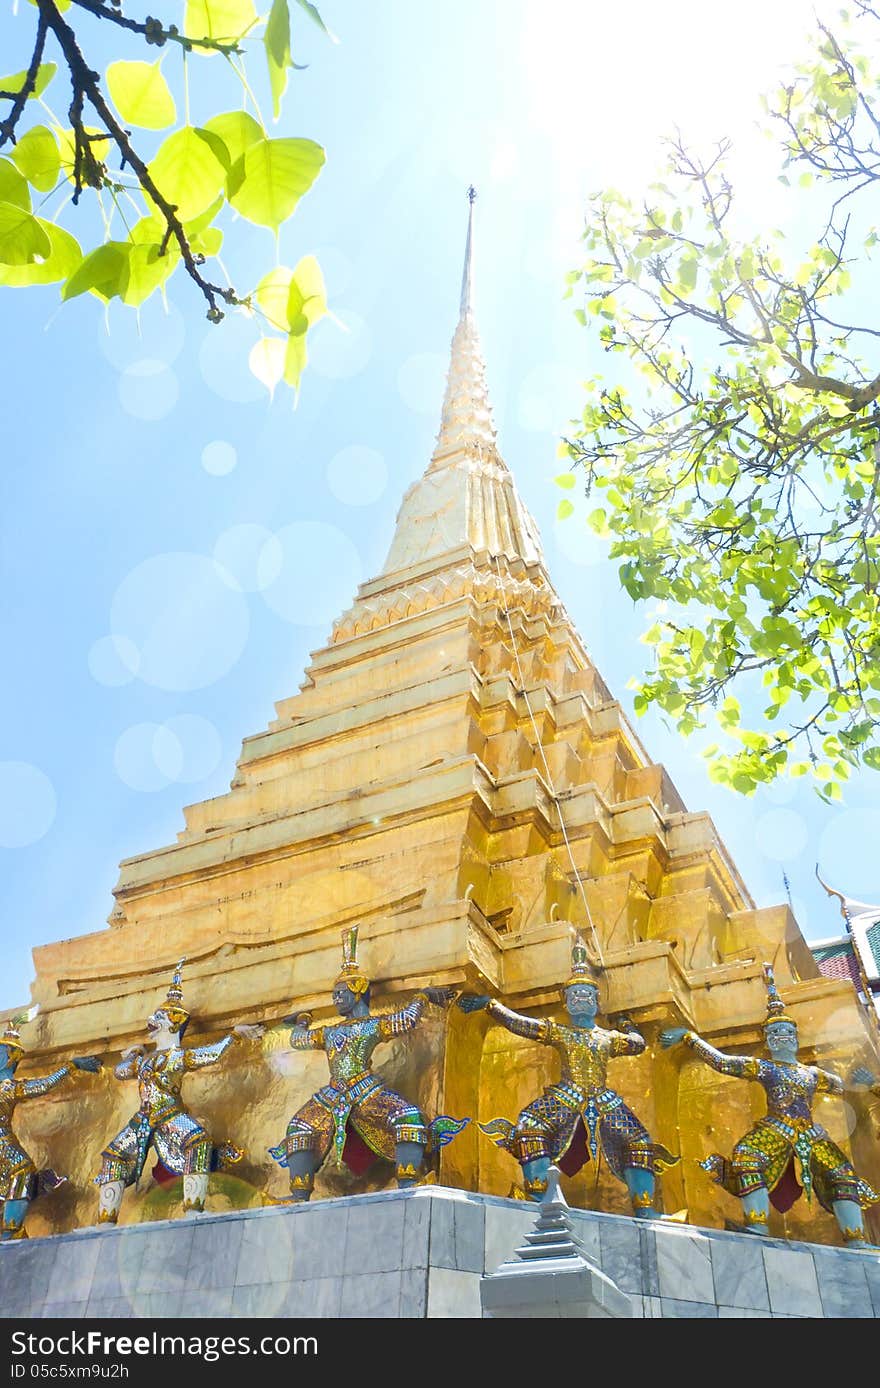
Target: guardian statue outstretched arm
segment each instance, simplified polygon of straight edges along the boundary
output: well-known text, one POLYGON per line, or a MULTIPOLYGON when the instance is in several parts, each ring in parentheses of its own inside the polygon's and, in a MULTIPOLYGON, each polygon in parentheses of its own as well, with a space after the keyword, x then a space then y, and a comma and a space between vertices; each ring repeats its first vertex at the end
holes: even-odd
POLYGON ((97 1057, 78 1058, 45 1076, 20 1080, 15 1079, 15 1073, 24 1053, 20 1038, 19 1025, 30 1019, 30 1015, 9 1020, 0 1041, 0 1241, 25 1238, 24 1222, 30 1203, 41 1193, 57 1188, 65 1180, 50 1169, 38 1171, 31 1157, 19 1141, 12 1126, 15 1109, 18 1103, 42 1096, 50 1092, 75 1071, 98 1071, 101 1064, 97 1057))
POLYGON ((525 1016, 485 996, 463 996, 457 1003, 464 1012, 482 1010, 513 1034, 557 1050, 561 1060, 561 1077, 521 1111, 514 1124, 501 1117, 479 1126, 521 1164, 526 1195, 537 1200, 546 1193, 548 1167, 556 1164, 565 1175, 574 1175, 589 1160, 597 1161, 600 1147, 613 1174, 628 1186, 635 1215, 655 1217, 656 1172, 678 1160, 654 1142, 641 1122, 606 1081, 607 1063, 616 1056, 636 1056, 645 1051, 645 1039, 633 1028, 618 1031, 600 1028, 595 1020, 598 1009, 598 988, 592 977, 584 941, 578 935, 572 949, 572 972, 563 989, 570 1024, 525 1016))
POLYGON ((736 1143, 729 1159, 715 1152, 700 1163, 724 1189, 740 1199, 748 1232, 767 1235, 771 1205, 784 1214, 804 1192, 809 1200, 814 1190, 822 1206, 835 1215, 845 1242, 852 1247, 866 1247, 862 1209, 878 1201, 880 1196, 858 1177, 847 1157, 813 1118, 812 1106, 816 1093, 842 1094, 843 1080, 830 1072, 799 1063, 797 1024, 786 1014, 770 965, 763 966, 768 999, 764 1034, 770 1058, 728 1055, 714 1048, 692 1031, 676 1027, 661 1033, 661 1044, 667 1047, 683 1042, 699 1060, 721 1074, 757 1082, 765 1092, 768 1112, 736 1143))
POLYGON ((341 1021, 312 1029, 308 1018, 300 1016, 289 1037, 292 1050, 324 1050, 328 1061, 331 1080, 291 1117, 284 1141, 269 1152, 288 1171, 291 1201, 306 1201, 312 1194, 315 1176, 333 1146, 338 1164, 343 1162, 357 1175, 364 1173, 377 1156, 394 1162, 399 1186, 412 1185, 424 1175, 425 1161, 466 1125, 443 1114, 428 1123, 420 1109, 389 1087, 370 1068, 375 1047, 412 1031, 421 1023, 427 1006, 446 1007, 452 995, 449 989, 427 988, 420 991, 404 1006, 389 1014, 373 1016, 369 1008, 370 984, 357 963, 357 926, 343 932, 343 967, 332 992, 341 1021))
POLYGON ((158 1157, 153 1176, 161 1180, 183 1176, 183 1211, 197 1213, 204 1209, 210 1170, 234 1165, 244 1154, 230 1142, 216 1148, 204 1126, 186 1110, 181 1094, 182 1083, 188 1073, 215 1064, 238 1039, 259 1037, 262 1027, 242 1025, 216 1043, 197 1047, 183 1047, 182 1042, 191 1014, 182 1004, 182 959, 176 969, 164 1003, 146 1021, 155 1048, 149 1053, 140 1045, 128 1048, 113 1071, 119 1080, 137 1079, 140 1103, 138 1110, 102 1152, 101 1170, 95 1179, 100 1189, 98 1223, 116 1223, 125 1189, 139 1182, 151 1147, 158 1157))

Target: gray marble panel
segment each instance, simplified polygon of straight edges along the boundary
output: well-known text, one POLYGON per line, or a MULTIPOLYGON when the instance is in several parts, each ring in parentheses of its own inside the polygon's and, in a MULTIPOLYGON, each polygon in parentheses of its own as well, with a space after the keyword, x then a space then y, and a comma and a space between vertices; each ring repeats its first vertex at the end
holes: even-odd
POLYGON ((485 1254, 484 1269, 486 1273, 494 1273, 501 1264, 511 1258, 515 1250, 523 1241, 523 1236, 533 1225, 538 1213, 537 1206, 531 1203, 511 1201, 504 1205, 485 1205, 485 1254))
MULTIPOLYGON (((200 1217, 25 1241, 0 1248, 0 1316, 33 1319, 40 1316, 136 1318, 153 1315, 179 1318, 440 1317, 480 1316, 480 1265, 493 1272, 514 1253, 539 1214, 535 1205, 421 1188, 408 1193, 338 1200, 247 1214, 200 1217)), ((752 1318, 880 1317, 880 1255, 666 1226, 628 1218, 571 1211, 574 1233, 608 1278, 637 1302, 632 1311, 637 1316, 752 1318)), ((561 1298, 549 1315, 567 1314, 561 1298)))
POLYGON ((864 1267, 861 1262, 862 1257, 833 1250, 823 1251, 817 1248, 813 1254, 821 1301, 825 1316, 829 1318, 874 1318, 874 1312, 864 1267))
POLYGON ((656 1230, 657 1262, 661 1297, 679 1301, 715 1303, 715 1296, 709 1240, 700 1235, 690 1233, 683 1227, 674 1229, 670 1227, 656 1230))
POLYGON ((335 1205, 325 1201, 323 1206, 307 1207, 297 1210, 294 1219, 291 1277, 297 1282, 311 1278, 340 1277, 344 1268, 346 1233, 350 1211, 349 1205, 335 1205))
POLYGON ((770 1304, 765 1272, 763 1248, 754 1236, 745 1236, 709 1240, 717 1301, 724 1306, 768 1312, 770 1304))
POLYGON ((643 1294, 640 1231, 638 1223, 634 1220, 623 1217, 613 1219, 609 1217, 600 1223, 601 1270, 623 1291, 629 1293, 643 1294))
POLYGON ((442 1268, 431 1268, 428 1272, 427 1318, 482 1318, 482 1309, 480 1295, 480 1277, 478 1273, 442 1268))
POLYGON ((428 1272, 426 1266, 417 1268, 404 1268, 401 1274, 399 1317, 404 1318, 424 1318, 427 1313, 428 1272))
POLYGON ((136 1318, 139 1313, 137 1307, 126 1297, 104 1298, 96 1298, 92 1296, 89 1300, 84 1314, 86 1318, 105 1319, 129 1319, 136 1318))
POLYGON ((59 1239, 54 1251, 53 1265, 46 1296, 46 1303, 87 1301, 90 1294, 93 1276, 102 1239, 95 1236, 72 1237, 59 1239))
POLYGON ((235 1287, 232 1296, 231 1313, 233 1317, 244 1318, 263 1317, 274 1318, 282 1314, 288 1298, 288 1284, 276 1281, 259 1284, 255 1283, 235 1287))
MULTIPOLYGON (((187 1293, 184 1299, 183 1318, 190 1319, 208 1318, 213 1319, 225 1319, 231 1315, 233 1290, 231 1286, 225 1289, 200 1290, 187 1293)), ((212 1334, 222 1333, 222 1327, 212 1327, 212 1334)))
POLYGON ((273 1219, 251 1219, 244 1222, 242 1238, 235 1270, 235 1286, 240 1287, 270 1283, 285 1283, 289 1280, 293 1254, 293 1233, 297 1217, 280 1215, 273 1219))
POLYGON ((340 1313, 342 1286, 342 1277, 336 1276, 315 1278, 304 1281, 291 1282, 287 1290, 287 1298, 279 1316, 293 1319, 310 1317, 321 1318, 338 1318, 340 1313))
POLYGON ((197 1216, 191 1218, 192 1238, 186 1276, 187 1293, 205 1290, 228 1289, 231 1295, 242 1238, 245 1220, 231 1218, 216 1220, 197 1216))
POLYGON ((432 1214, 435 1202, 421 1191, 412 1193, 406 1200, 404 1206, 404 1223, 401 1267, 405 1269, 426 1269, 428 1264, 428 1254, 432 1214))
POLYGON ((343 1276, 339 1315, 342 1318, 362 1318, 367 1319, 388 1318, 399 1319, 401 1283, 401 1272, 396 1271, 370 1272, 343 1276))
POLYGON ((38 1240, 16 1241, 4 1244, 0 1253, 0 1316, 25 1313, 36 1315, 46 1299, 57 1247, 55 1241, 42 1238, 38 1240))
POLYGON ((143 1298, 149 1315, 155 1317, 179 1319, 207 1319, 226 1318, 231 1316, 233 1288, 223 1289, 189 1290, 183 1295, 179 1293, 151 1293, 143 1298))
POLYGON ((877 1256, 863 1253, 859 1255, 864 1271, 874 1311, 875 1317, 880 1317, 880 1260, 877 1256))
POLYGON ((349 1210, 343 1261, 336 1270, 347 1274, 356 1270, 358 1274, 399 1272, 401 1265, 406 1201, 366 1202, 349 1210))
POLYGON ((663 1318, 718 1318, 718 1309, 715 1304, 703 1301, 690 1301, 663 1297, 661 1301, 663 1318))
POLYGON ((434 1199, 431 1205, 431 1217, 429 1247, 429 1265, 455 1268, 455 1211, 456 1201, 446 1199, 442 1200, 434 1199))
POLYGON ((788 1248, 768 1246, 763 1250, 771 1310, 776 1314, 792 1314, 797 1316, 822 1317, 823 1313, 813 1258, 810 1252, 788 1248))
POLYGON ((478 1204, 459 1200, 438 1199, 433 1202, 430 1229, 430 1266, 482 1273, 484 1264, 485 1226, 485 1207, 478 1204))
POLYGON ((639 1226, 640 1258, 643 1290, 645 1295, 659 1296, 661 1292, 657 1251, 657 1240, 652 1222, 642 1220, 639 1226))
POLYGON ((136 1295, 146 1243, 152 1234, 144 1228, 132 1229, 123 1228, 104 1235, 97 1240, 98 1251, 89 1299, 114 1300, 122 1297, 130 1299, 136 1295))
POLYGON ((44 1304, 41 1312, 38 1312, 36 1318, 45 1318, 76 1319, 83 1318, 86 1314, 87 1300, 70 1300, 66 1299, 44 1304))
MULTIPOLYGON (((190 1220, 182 1220, 177 1224, 154 1230, 140 1230, 128 1236, 123 1235, 114 1241, 120 1244, 120 1256, 125 1258, 126 1246, 136 1246, 140 1255, 140 1266, 137 1284, 137 1295, 187 1290, 198 1285, 213 1285, 192 1280, 191 1264, 194 1239, 194 1226, 190 1220)), ((228 1226, 220 1225, 215 1227, 224 1228, 228 1226)))

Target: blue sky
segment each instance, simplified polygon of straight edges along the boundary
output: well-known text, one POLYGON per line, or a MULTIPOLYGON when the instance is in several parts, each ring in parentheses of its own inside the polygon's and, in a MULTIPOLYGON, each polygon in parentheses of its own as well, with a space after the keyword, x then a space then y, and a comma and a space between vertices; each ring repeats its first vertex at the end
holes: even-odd
MULTIPOLYGON (((309 67, 293 75, 278 133, 312 137, 327 147, 327 167, 281 237, 282 262, 317 253, 339 321, 320 324, 296 411, 288 392, 269 396, 247 373, 247 353, 259 331, 244 318, 211 329, 198 294, 179 276, 171 284, 168 313, 151 302, 140 320, 85 297, 59 308, 57 290, 0 291, 5 364, 0 381, 4 458, 0 479, 0 622, 4 677, 0 686, 0 873, 4 947, 0 1011, 28 999, 32 945, 103 928, 120 859, 171 841, 182 824, 182 806, 226 789, 244 736, 264 728, 360 582, 382 567, 403 489, 425 468, 436 432, 449 339, 454 330, 469 181, 479 186, 477 308, 502 450, 541 529, 552 578, 611 689, 629 705, 628 678, 640 669, 642 620, 580 520, 556 524, 556 437, 580 407, 579 381, 597 367, 595 348, 563 299, 563 274, 574 262, 586 193, 611 182, 637 189, 660 163, 659 137, 677 122, 693 138, 736 137, 745 217, 783 219, 789 215, 765 147, 751 130, 758 97, 809 21, 809 9, 793 0, 770 9, 749 0, 726 20, 699 3, 628 4, 623 35, 613 13, 559 0, 450 0, 413 6, 405 0, 325 0, 324 15, 341 40, 336 46, 297 22, 294 54, 309 67), (111 638, 123 630, 141 651, 135 676, 128 647, 111 638), (238 583, 221 582, 216 560, 238 583)), ((814 862, 854 895, 880 894, 872 856, 880 824, 872 773, 851 784, 844 808, 827 808, 804 784, 778 786, 746 802, 710 784, 698 747, 646 718, 636 728, 654 758, 664 762, 691 809, 708 809, 759 905, 782 900, 785 868, 807 936, 835 934, 840 920, 812 880, 814 862)), ((247 286, 275 261, 270 233, 239 225, 226 243, 234 282, 247 286)), ((0 48, 8 71, 25 66, 30 7, 0 12, 0 48)), ((237 104, 218 63, 193 81, 194 118, 208 114, 217 99, 237 104)), ((98 28, 89 57, 107 60, 98 28)))

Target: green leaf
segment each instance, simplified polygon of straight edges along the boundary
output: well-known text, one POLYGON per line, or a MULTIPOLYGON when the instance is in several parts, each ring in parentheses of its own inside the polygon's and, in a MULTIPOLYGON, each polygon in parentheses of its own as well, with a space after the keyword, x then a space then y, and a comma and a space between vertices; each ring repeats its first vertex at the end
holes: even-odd
POLYGON ((184 23, 184 34, 191 39, 207 38, 224 43, 235 43, 249 31, 257 21, 258 16, 252 0, 187 0, 184 23))
POLYGON ((61 162, 57 141, 53 133, 45 126, 37 125, 28 130, 19 140, 12 152, 12 158, 20 172, 38 191, 49 192, 54 188, 59 178, 61 162))
POLYGON ((315 4, 311 3, 311 0, 295 0, 299 6, 309 17, 326 35, 333 43, 338 42, 337 38, 327 27, 322 17, 315 4))
POLYGON ((301 197, 311 188, 325 161, 324 150, 312 140, 294 139, 262 139, 250 146, 233 166, 228 182, 229 203, 247 220, 275 230, 291 215, 301 197))
POLYGON ((682 285, 688 290, 693 289, 696 285, 698 269, 698 263, 696 259, 692 257, 686 257, 681 260, 678 269, 679 279, 682 285))
MULTIPOLYGON (((211 222, 224 204, 225 199, 221 194, 201 215, 183 223, 184 230, 193 252, 215 255, 222 240, 222 232, 211 226, 211 222)), ((130 241, 136 244, 161 245, 167 230, 167 224, 158 209, 133 225, 130 230, 130 241)), ((168 244, 177 246, 176 238, 171 237, 168 244)))
POLYGON ((291 268, 280 266, 269 272, 258 284, 254 296, 259 307, 270 325, 285 332, 290 331, 287 319, 287 306, 294 273, 291 268))
MULTIPOLYGON (((40 64, 38 69, 34 89, 29 95, 28 99, 41 96, 52 80, 57 70, 57 65, 52 62, 40 64)), ((11 93, 17 93, 21 91, 25 84, 27 77, 27 69, 12 75, 0 77, 0 90, 11 93)))
POLYGON ((123 272, 120 276, 118 293, 124 303, 130 306, 139 306, 157 289, 163 285, 174 271, 180 259, 180 252, 178 243, 171 241, 162 256, 159 244, 137 244, 131 246, 123 272))
POLYGON ((80 265, 65 283, 62 292, 62 299, 66 301, 86 292, 91 292, 106 301, 119 294, 127 275, 128 262, 131 248, 128 243, 110 241, 85 256, 80 265))
POLYGON ((260 282, 255 292, 256 303, 271 326, 295 336, 302 335, 327 312, 324 282, 318 262, 313 256, 307 256, 300 261, 294 270, 281 266, 268 273, 260 282))
POLYGON ((569 490, 575 488, 576 480, 574 473, 564 473, 556 476, 554 480, 559 487, 569 490))
POLYGON ((218 256, 223 242, 223 232, 218 228, 210 226, 190 238, 191 249, 197 254, 201 254, 208 258, 218 256))
POLYGON ((17 266, 29 264, 38 258, 45 260, 51 254, 51 245, 48 235, 40 222, 29 210, 8 202, 0 202, 0 265, 17 266))
POLYGON ((218 138, 215 134, 206 140, 196 128, 186 126, 166 138, 149 167, 150 173, 160 191, 177 210, 181 220, 188 221, 204 211, 214 200, 224 184, 226 172, 210 141, 218 138))
MULTIPOLYGON (((75 160, 75 141, 72 129, 60 129, 56 131, 59 146, 61 167, 62 172, 72 183, 74 174, 75 160)), ((95 159, 101 162, 105 161, 109 153, 110 145, 109 137, 90 141, 90 147, 95 159)), ((86 125, 85 130, 88 135, 100 135, 101 131, 86 125)))
POLYGON ((196 236, 211 224, 218 213, 225 204, 225 196, 222 192, 209 207, 196 218, 187 220, 185 224, 185 229, 189 237, 196 236))
POLYGON ((575 508, 573 503, 566 498, 559 501, 557 509, 557 519, 564 519, 573 514, 575 508))
POLYGON ((283 339, 275 337, 263 337, 255 344, 249 355, 249 366, 252 373, 266 387, 272 396, 276 387, 285 376, 287 345, 283 339))
MULTIPOLYGON (((270 325, 287 332, 283 374, 285 380, 297 390, 307 359, 306 333, 326 312, 325 286, 320 268, 314 256, 305 256, 292 271, 289 267, 278 267, 263 278, 255 291, 257 304, 270 325)), ((252 362, 252 370, 271 389, 266 375, 277 369, 279 349, 274 347, 260 347, 261 354, 272 358, 267 362, 260 358, 257 366, 252 362)), ((263 339, 267 342, 277 339, 263 339)))
POLYGON ((265 137, 265 132, 253 116, 243 110, 220 114, 206 121, 203 130, 219 137, 228 151, 230 161, 233 165, 250 146, 265 137))
POLYGON ((228 177, 232 165, 232 161, 226 144, 217 133, 204 128, 197 128, 196 133, 209 147, 217 160, 223 167, 228 177))
POLYGON ((291 334, 288 338, 285 360, 284 379, 289 384, 298 392, 301 377, 307 363, 307 339, 305 334, 297 335, 291 334))
POLYGON ((294 271, 290 282, 286 310, 288 328, 293 335, 302 335, 327 312, 326 295, 322 272, 314 256, 306 256, 301 259, 294 271))
POLYGON ((5 202, 21 208, 27 211, 31 211, 31 202, 30 193, 26 180, 18 170, 7 159, 0 159, 0 202, 5 202))
POLYGON ((106 73, 106 84, 111 98, 122 119, 129 124, 147 129, 161 130, 175 123, 177 116, 174 99, 160 68, 161 60, 154 63, 120 60, 109 64, 106 73))
POLYGON ((167 225, 159 212, 155 211, 150 215, 142 218, 131 227, 129 233, 129 239, 134 244, 161 244, 167 229, 167 225))
POLYGON ((292 66, 290 43, 290 19, 287 0, 273 0, 264 36, 266 56, 273 102, 273 115, 277 121, 281 108, 281 101, 287 86, 287 69, 292 66))
POLYGON ((24 265, 0 265, 0 286, 11 287, 27 287, 33 285, 53 283, 69 278, 82 258, 81 249, 77 241, 67 231, 51 222, 38 219, 49 240, 51 249, 49 255, 42 261, 24 265))

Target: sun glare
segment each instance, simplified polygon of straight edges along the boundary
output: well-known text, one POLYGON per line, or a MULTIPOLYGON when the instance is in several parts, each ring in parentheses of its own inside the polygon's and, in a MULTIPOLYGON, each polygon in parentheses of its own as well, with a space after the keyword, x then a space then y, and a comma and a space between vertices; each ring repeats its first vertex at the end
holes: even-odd
MULTIPOLYGON (((708 6, 701 0, 670 0, 662 6, 639 0, 622 8, 586 6, 578 0, 557 0, 556 4, 523 7, 519 54, 528 104, 528 124, 554 168, 562 205, 581 215, 586 194, 610 183, 636 195, 664 168, 662 141, 678 129, 691 145, 708 146, 721 139, 730 139, 740 215, 778 224, 787 216, 778 180, 778 152, 759 131, 760 98, 805 51, 817 17, 834 17, 838 5, 806 6, 802 0, 743 0, 735 7, 708 6)), ((509 164, 499 152, 499 161, 509 172, 509 164)))

